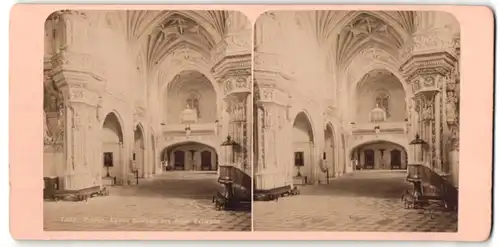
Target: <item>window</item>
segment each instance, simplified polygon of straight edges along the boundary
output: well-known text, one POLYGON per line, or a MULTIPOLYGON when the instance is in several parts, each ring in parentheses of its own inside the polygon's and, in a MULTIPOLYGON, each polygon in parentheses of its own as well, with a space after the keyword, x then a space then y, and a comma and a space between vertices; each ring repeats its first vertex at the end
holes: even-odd
POLYGON ((376 105, 381 108, 385 110, 386 111, 386 115, 387 119, 390 115, 389 110, 389 95, 385 92, 379 92, 376 97, 376 105))
POLYGON ((197 114, 198 119, 200 116, 199 104, 199 100, 198 96, 193 94, 189 96, 186 103, 189 108, 195 110, 197 114))

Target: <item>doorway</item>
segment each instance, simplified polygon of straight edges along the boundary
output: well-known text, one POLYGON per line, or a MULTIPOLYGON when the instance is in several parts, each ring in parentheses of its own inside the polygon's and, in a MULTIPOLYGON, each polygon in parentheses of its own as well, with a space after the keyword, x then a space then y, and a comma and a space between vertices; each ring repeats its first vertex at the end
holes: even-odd
POLYGON ((374 151, 370 149, 369 150, 365 150, 364 153, 365 162, 364 167, 366 169, 374 169, 375 159, 374 151))
POLYGON ((202 152, 201 153, 201 170, 211 170, 212 166, 212 153, 209 151, 204 151, 202 152))
POLYGON ((390 160, 391 165, 391 169, 401 169, 401 151, 395 149, 390 152, 391 162, 390 160))
POLYGON ((174 169, 177 170, 184 170, 185 168, 185 155, 184 151, 175 151, 174 154, 174 169))

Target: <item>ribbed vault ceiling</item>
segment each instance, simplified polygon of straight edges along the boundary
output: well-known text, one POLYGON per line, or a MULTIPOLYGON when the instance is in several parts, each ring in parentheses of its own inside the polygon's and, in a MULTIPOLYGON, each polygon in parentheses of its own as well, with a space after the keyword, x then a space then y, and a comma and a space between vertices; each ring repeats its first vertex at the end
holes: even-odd
POLYGON ((297 12, 297 20, 300 26, 307 29, 316 37, 318 44, 329 56, 329 66, 334 67, 345 67, 362 51, 368 49, 380 49, 396 57, 400 49, 413 32, 415 27, 416 14, 412 11, 305 11, 301 12, 297 12))
POLYGON ((161 63, 163 59, 174 51, 180 49, 191 49, 198 52, 204 56, 210 56, 210 51, 222 38, 226 32, 227 20, 229 15, 228 11, 150 11, 130 10, 128 11, 108 11, 104 12, 104 17, 107 23, 116 31, 120 32, 128 41, 136 51, 144 54, 144 62, 150 67, 161 63))

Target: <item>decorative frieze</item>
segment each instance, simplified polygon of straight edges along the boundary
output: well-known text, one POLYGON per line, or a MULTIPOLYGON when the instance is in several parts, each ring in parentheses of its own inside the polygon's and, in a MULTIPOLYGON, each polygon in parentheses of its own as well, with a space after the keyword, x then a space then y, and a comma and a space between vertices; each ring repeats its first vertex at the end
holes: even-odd
POLYGON ((290 104, 290 98, 288 94, 278 89, 272 85, 266 84, 259 84, 259 88, 258 88, 260 96, 259 104, 273 103, 279 105, 285 106, 290 104))
POLYGON ((460 45, 460 38, 449 31, 444 29, 436 29, 434 30, 425 30, 418 32, 412 36, 412 39, 406 43, 406 45, 401 53, 401 60, 405 61, 413 56, 417 56, 421 54, 428 54, 446 52, 451 54, 455 56, 457 52, 457 49, 460 45))
POLYGON ((248 73, 243 73, 239 75, 234 75, 226 78, 223 83, 223 88, 225 96, 226 95, 228 95, 236 93, 250 93, 252 89, 251 77, 248 73))
POLYGON ((53 73, 66 72, 71 72, 84 73, 92 76, 95 80, 99 81, 103 81, 105 77, 105 70, 103 64, 98 61, 93 55, 84 53, 70 52, 66 51, 62 51, 52 56, 52 69, 53 73))
POLYGON ((220 42, 216 46, 212 51, 212 56, 213 64, 217 65, 223 63, 227 59, 231 57, 245 57, 251 55, 252 47, 251 39, 252 35, 251 30, 244 30, 238 32, 229 34, 220 42))

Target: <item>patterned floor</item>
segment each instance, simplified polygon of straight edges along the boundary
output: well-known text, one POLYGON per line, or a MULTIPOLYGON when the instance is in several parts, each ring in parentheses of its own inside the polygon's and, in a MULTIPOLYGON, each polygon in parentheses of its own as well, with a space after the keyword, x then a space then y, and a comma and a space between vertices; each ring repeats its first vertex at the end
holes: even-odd
POLYGON ((216 174, 207 172, 170 172, 148 180, 142 180, 138 186, 114 187, 110 189, 110 196, 93 198, 85 202, 58 202, 44 201, 44 230, 49 231, 251 231, 251 212, 234 212, 216 211, 212 204, 212 197, 216 190, 216 174))
POLYGON ((355 231, 378 232, 457 232, 457 217, 455 213, 444 212, 437 206, 433 206, 431 211, 427 210, 404 209, 400 200, 401 194, 405 188, 410 188, 404 180, 405 173, 390 171, 362 171, 331 180, 329 185, 307 186, 301 188, 301 195, 286 197, 277 201, 265 202, 254 202, 254 231, 355 231))

